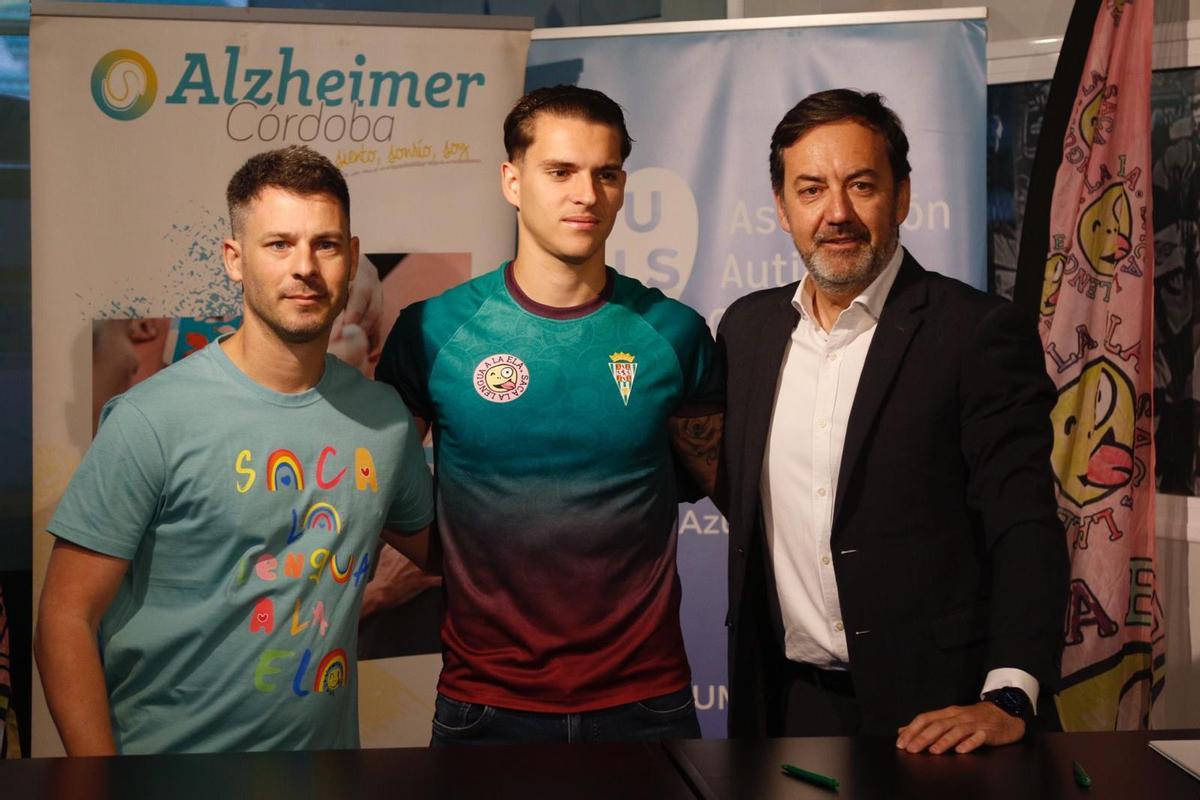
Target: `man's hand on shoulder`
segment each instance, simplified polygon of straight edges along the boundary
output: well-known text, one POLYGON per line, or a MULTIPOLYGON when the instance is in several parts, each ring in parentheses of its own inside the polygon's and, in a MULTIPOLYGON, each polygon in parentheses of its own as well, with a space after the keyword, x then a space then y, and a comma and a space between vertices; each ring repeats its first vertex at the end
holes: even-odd
POLYGON ((971 752, 982 745, 996 746, 1016 742, 1024 736, 1027 727, 1023 720, 1006 712, 991 702, 983 701, 970 706, 952 706, 918 715, 907 725, 899 729, 896 747, 911 753, 927 751, 933 754, 941 754, 952 750, 957 753, 971 752))

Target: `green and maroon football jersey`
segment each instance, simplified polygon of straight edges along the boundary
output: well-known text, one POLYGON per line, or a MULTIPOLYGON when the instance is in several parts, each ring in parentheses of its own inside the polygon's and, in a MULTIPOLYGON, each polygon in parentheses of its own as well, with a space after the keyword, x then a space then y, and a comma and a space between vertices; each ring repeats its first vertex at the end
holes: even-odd
POLYGON ((691 681, 679 624, 680 583, 676 568, 677 484, 666 420, 717 413, 723 409, 722 377, 714 362, 714 344, 704 320, 690 308, 610 269, 602 296, 582 306, 564 309, 542 306, 521 293, 508 264, 434 298, 408 307, 399 318, 384 349, 376 377, 394 385, 415 414, 434 424, 438 524, 443 545, 446 611, 442 632, 444 664, 438 690, 455 699, 517 709, 566 713, 607 707, 679 690, 691 681))

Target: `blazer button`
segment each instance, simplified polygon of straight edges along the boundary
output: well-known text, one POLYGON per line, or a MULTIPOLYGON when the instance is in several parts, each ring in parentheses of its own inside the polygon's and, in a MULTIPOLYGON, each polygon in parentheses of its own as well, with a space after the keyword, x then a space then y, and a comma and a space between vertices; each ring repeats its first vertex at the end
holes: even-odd
POLYGON ((740 557, 744 557, 744 548, 741 546, 737 546, 735 550, 736 554, 740 557))

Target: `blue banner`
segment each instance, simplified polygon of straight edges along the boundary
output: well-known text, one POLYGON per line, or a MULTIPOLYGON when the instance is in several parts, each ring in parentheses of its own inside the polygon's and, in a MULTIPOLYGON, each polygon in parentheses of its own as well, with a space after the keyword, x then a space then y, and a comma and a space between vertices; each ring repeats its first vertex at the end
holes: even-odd
MULTIPOLYGON (((663 24, 661 33, 628 33, 612 27, 615 35, 534 39, 528 58, 527 88, 571 82, 605 91, 623 106, 635 144, 630 158, 624 210, 607 245, 608 264, 696 308, 715 330, 722 312, 735 299, 752 291, 790 283, 803 275, 803 265, 787 233, 779 229, 768 174, 769 141, 775 126, 789 108, 811 92, 840 87, 880 92, 903 120, 911 142, 912 204, 900 240, 926 267, 984 288, 986 281, 986 30, 982 18, 675 33, 676 27, 663 24)), ((727 528, 719 513, 707 502, 681 508, 679 565, 683 583, 683 625, 705 737, 724 737, 727 699, 725 633, 727 528)))

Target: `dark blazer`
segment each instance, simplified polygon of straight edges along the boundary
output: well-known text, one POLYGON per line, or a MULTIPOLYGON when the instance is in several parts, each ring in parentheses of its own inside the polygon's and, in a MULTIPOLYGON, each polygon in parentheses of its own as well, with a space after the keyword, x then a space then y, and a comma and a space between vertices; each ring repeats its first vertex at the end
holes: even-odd
MULTIPOLYGON (((1052 441, 1049 413, 1057 396, 1046 373, 1034 321, 1018 313, 1010 303, 924 269, 906 253, 871 343, 848 422, 835 500, 831 544, 853 680, 863 714, 863 733, 892 734, 919 712, 977 702, 987 670, 1000 667, 1021 668, 1038 679, 1047 702, 1059 676, 1068 573, 1065 533, 1058 520, 1049 459, 1052 441)), ((781 649, 778 602, 761 523, 760 476, 782 358, 799 315, 791 303, 797 283, 744 296, 726 311, 717 335, 729 372, 719 492, 729 521, 729 731, 731 736, 779 735, 781 649)))

